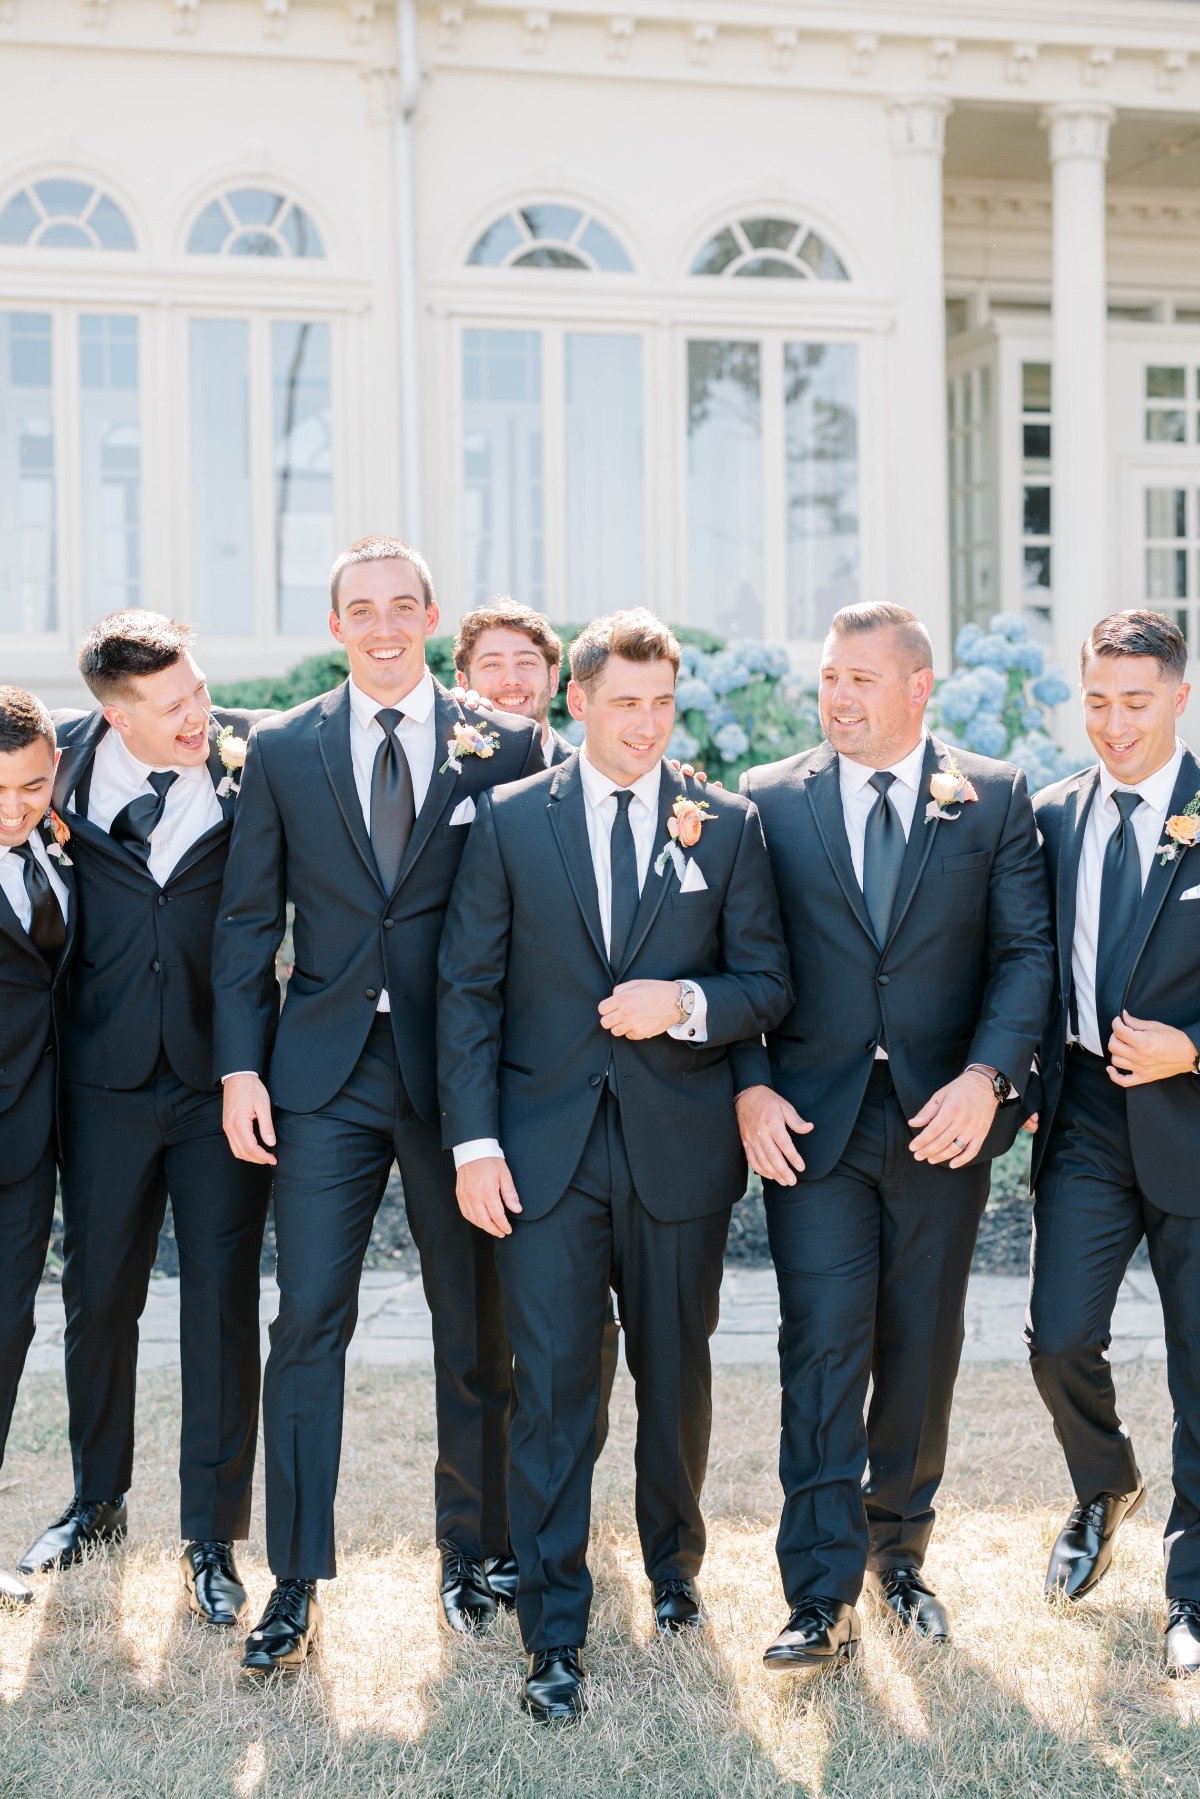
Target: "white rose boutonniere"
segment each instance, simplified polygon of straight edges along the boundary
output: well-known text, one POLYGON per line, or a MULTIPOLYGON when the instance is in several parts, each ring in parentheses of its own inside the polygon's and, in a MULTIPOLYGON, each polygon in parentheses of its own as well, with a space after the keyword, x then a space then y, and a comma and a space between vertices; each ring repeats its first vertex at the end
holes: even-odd
POLYGON ((1181 851, 1193 848, 1200 839, 1200 791, 1185 806, 1183 813, 1168 818, 1165 823, 1166 840, 1158 846, 1155 853, 1159 854, 1162 865, 1173 862, 1181 851))
POLYGON ((447 742, 447 761, 438 769, 439 774, 452 770, 456 775, 462 772, 461 758, 465 755, 474 755, 486 760, 493 755, 499 742, 499 734, 484 732, 467 722, 458 722, 453 728, 453 735, 447 742))
POLYGON ((961 813, 945 809, 954 805, 961 806, 978 800, 978 793, 959 767, 953 755, 949 753, 941 766, 930 778, 930 799, 924 815, 926 825, 937 819, 955 821, 961 813))
POLYGON ((217 796, 222 799, 231 794, 235 795, 240 791, 239 782, 234 778, 244 766, 248 749, 247 740, 236 736, 232 725, 226 725, 219 731, 216 740, 217 753, 224 768, 228 771, 216 789, 217 796))

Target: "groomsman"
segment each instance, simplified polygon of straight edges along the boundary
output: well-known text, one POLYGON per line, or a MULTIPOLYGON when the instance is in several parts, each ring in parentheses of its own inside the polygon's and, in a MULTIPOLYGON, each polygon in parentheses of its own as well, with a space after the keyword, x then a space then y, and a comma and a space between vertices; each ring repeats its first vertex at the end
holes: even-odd
POLYGON ((483 1563, 507 1553, 506 1479, 511 1363, 491 1245, 468 1227, 455 1208, 453 1165, 438 1136, 434 1038, 437 952, 447 903, 476 804, 491 783, 519 778, 542 764, 537 734, 528 720, 468 711, 434 681, 425 665, 425 645, 440 621, 430 573, 419 553, 397 538, 376 536, 354 543, 333 565, 329 627, 349 656, 349 679, 335 690, 265 723, 251 741, 217 931, 214 964, 217 1069, 224 1077, 226 1134, 238 1157, 274 1166, 279 1298, 264 1386, 268 1558, 277 1582, 260 1623, 247 1642, 243 1666, 252 1674, 301 1665, 320 1627, 316 1582, 335 1576, 334 1503, 340 1458, 346 1351, 355 1325, 361 1267, 393 1159, 398 1161, 433 1325, 438 1435, 435 1504, 443 1620, 458 1632, 487 1623, 497 1606, 483 1563), (289 897, 294 903, 294 966, 280 1018, 274 966, 289 897))
POLYGON ((746 1172, 734 1117, 729 1045, 775 1024, 792 994, 759 818, 742 799, 711 789, 700 802, 663 757, 673 724, 679 645, 653 615, 638 609, 594 621, 572 644, 568 706, 586 728, 582 752, 529 781, 495 790, 481 802, 448 913, 440 960, 439 1075, 444 1141, 454 1147, 460 1209, 495 1252, 515 1359, 516 1405, 511 1432, 510 1529, 520 1571, 516 1606, 528 1662, 521 1703, 539 1722, 584 1711, 582 1655, 593 1589, 586 1562, 603 1328, 611 1286, 616 1289, 637 1396, 636 1514, 657 1629, 678 1631, 704 1622, 696 1580, 706 1543, 700 1504, 711 1422, 709 1339, 714 1328, 731 1205, 743 1194, 746 1172))
POLYGON ((263 1171, 235 1161, 221 1133, 221 1098, 211 1069, 211 939, 236 801, 236 779, 228 769, 256 714, 213 711, 188 629, 154 612, 130 609, 101 619, 84 640, 78 666, 98 708, 61 726, 55 802, 67 825, 81 908, 64 1043, 63 1162, 65 1361, 75 1492, 70 1504, 26 1553, 22 1573, 70 1566, 90 1547, 124 1539, 134 1451, 134 1409, 138 1332, 168 1195, 179 1249, 182 1406, 180 1454, 182 1570, 190 1607, 204 1622, 231 1627, 246 1601, 231 1546, 247 1535, 257 1429, 259 1257, 269 1188, 263 1171))
POLYGON ((1074 1600, 1091 1591, 1109 1568, 1116 1531, 1144 1502, 1145 1490, 1131 1443, 1118 1416, 1108 1351, 1114 1302, 1131 1256, 1144 1236, 1165 1312, 1168 1381, 1174 1406, 1173 1502, 1165 1533, 1168 1674, 1191 1674, 1200 1666, 1200 1188, 1194 1169, 1200 1138, 1200 852, 1200 764, 1175 732, 1189 698, 1186 642, 1174 622, 1152 611, 1132 610, 1110 615, 1095 626, 1081 650, 1083 717, 1099 763, 1039 794, 1034 802, 1053 888, 1057 939, 1057 976, 1040 1058, 1041 1088, 1034 1149, 1034 1241, 1027 1339, 1035 1381, 1055 1424, 1077 1500, 1053 1549, 1046 1578, 1046 1593, 1074 1600))
POLYGON ((780 1287, 783 1511, 776 1549, 790 1618, 763 1658, 770 1668, 816 1667, 854 1654, 861 1630, 855 1605, 865 1578, 894 1624, 940 1642, 950 1634, 944 1609, 922 1574, 944 1462, 953 1389, 961 1354, 967 1274, 989 1186, 989 1160, 1010 1145, 1052 979, 1046 884, 1024 777, 1013 767, 949 749, 924 731, 933 678, 930 638, 913 613, 894 605, 859 605, 836 614, 822 653, 819 699, 824 745, 745 775, 742 790, 759 805, 788 941, 797 1003, 765 1041, 735 1052, 739 1121, 749 1161, 763 1177, 769 1236, 780 1287))
MULTIPOLYGON (((56 1178, 56 1105, 58 1025, 76 919, 69 852, 56 841, 50 807, 57 754, 55 731, 50 715, 36 696, 12 686, 0 686, 0 1227, 5 1248, 0 1263, 0 1461, 1 1465, 25 1357, 34 1335, 34 1306, 53 1220, 56 1178)), ((29 1585, 0 1567, 0 1602, 25 1605, 34 1597, 29 1585)))

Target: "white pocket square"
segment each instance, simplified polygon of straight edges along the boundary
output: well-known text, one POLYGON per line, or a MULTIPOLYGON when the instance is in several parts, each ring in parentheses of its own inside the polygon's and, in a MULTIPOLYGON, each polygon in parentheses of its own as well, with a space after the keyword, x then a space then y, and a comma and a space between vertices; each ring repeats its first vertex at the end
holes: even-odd
POLYGON ((708 885, 697 863, 693 860, 689 860, 680 886, 680 892, 687 893, 706 891, 708 885))
POLYGON ((1186 901, 1200 899, 1200 885, 1196 885, 1184 892, 1180 897, 1180 901, 1186 901))
POLYGON ((466 797, 456 806, 448 822, 450 826, 467 825, 474 819, 476 811, 475 802, 471 797, 466 797))

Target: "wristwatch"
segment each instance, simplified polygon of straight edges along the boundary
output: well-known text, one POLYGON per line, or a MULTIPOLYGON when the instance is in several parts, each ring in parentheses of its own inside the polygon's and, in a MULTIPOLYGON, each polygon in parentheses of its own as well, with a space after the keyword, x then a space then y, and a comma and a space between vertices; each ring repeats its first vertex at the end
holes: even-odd
POLYGON ((695 989, 691 982, 680 979, 678 983, 679 991, 678 1002, 679 1018, 678 1022, 682 1023, 691 1017, 695 1004, 695 989))
POLYGON ((1015 1090, 1011 1082, 1000 1072, 991 1066, 980 1063, 969 1064, 966 1072, 974 1071, 982 1073, 989 1081, 997 1104, 1003 1104, 1011 1097, 1015 1090))

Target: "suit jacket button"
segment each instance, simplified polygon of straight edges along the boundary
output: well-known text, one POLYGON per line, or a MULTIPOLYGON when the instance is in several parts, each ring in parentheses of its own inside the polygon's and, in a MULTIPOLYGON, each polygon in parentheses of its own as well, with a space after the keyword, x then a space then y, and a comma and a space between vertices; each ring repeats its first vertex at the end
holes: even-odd
POLYGON ((593 1074, 589 1079, 589 1085, 593 1088, 598 1087, 603 1081, 605 1077, 601 1072, 600 1074, 593 1074))
POLYGON ((887 986, 890 982, 890 976, 886 974, 880 974, 877 978, 877 984, 882 987, 887 986))
POLYGON ((160 894, 157 899, 157 903, 160 907, 166 905, 168 897, 164 894, 160 894))
POLYGON ((877 1046, 877 1040, 869 1040, 865 1045, 865 1050, 868 1052, 873 1052, 877 1046))
POLYGON ((160 962, 157 960, 153 960, 150 966, 152 971, 156 973, 160 971, 160 962))
POLYGON ((364 996, 370 1001, 374 1001, 379 997, 376 989, 367 989, 364 996))
POLYGON ((386 930, 390 930, 394 929, 395 921, 390 918, 383 920, 383 928, 386 930))

